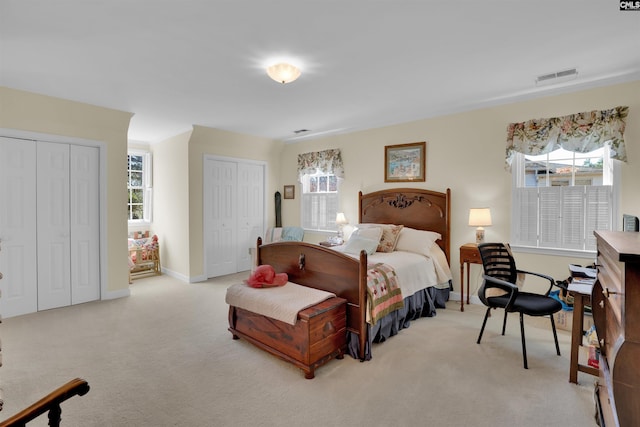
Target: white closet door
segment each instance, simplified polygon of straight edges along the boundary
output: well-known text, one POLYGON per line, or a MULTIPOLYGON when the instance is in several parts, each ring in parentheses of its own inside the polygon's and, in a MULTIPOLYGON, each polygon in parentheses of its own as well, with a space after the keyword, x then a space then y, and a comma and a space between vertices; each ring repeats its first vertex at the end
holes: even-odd
POLYGON ((75 304, 98 300, 100 296, 99 211, 99 149, 95 147, 72 145, 70 149, 70 191, 71 271, 71 303, 75 304))
POLYGON ((0 252, 0 269, 4 277, 0 284, 2 295, 0 302, 0 310, 5 317, 11 317, 37 311, 36 228, 36 152, 36 145, 34 141, 21 140, 0 137, 0 236, 2 248, 0 252))
POLYGON ((203 172, 204 178, 204 221, 206 253, 205 273, 209 278, 237 272, 236 251, 236 183, 237 163, 235 162, 205 159, 203 172))
POLYGON ((238 189, 237 193, 238 213, 238 271, 250 270, 252 261, 250 249, 255 248, 257 239, 263 233, 264 227, 264 165, 245 163, 238 163, 238 189))
POLYGON ((64 144, 41 142, 37 142, 37 205, 38 260, 37 264, 38 278, 38 310, 67 306, 71 304, 70 214, 69 173, 69 161, 70 145, 64 144))

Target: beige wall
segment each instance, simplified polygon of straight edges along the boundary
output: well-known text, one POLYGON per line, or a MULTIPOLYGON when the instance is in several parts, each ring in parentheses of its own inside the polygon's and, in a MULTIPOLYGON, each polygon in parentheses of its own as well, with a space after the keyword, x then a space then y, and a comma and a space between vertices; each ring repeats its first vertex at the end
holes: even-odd
POLYGON ((107 237, 106 248, 106 278, 108 295, 102 295, 103 298, 128 294, 127 243, 126 245, 127 231, 126 178, 127 134, 132 113, 98 107, 86 104, 0 87, 0 128, 87 140, 98 141, 104 145, 106 156, 106 205, 106 218, 104 222, 107 237))
POLYGON ((190 255, 188 233, 189 203, 189 165, 188 154, 189 140, 193 132, 189 131, 152 145, 151 149, 153 157, 153 218, 151 230, 159 237, 162 268, 188 282, 189 260, 190 255))
MULTIPOLYGON (((342 209, 353 224, 357 221, 357 191, 368 192, 399 185, 384 183, 384 146, 419 141, 427 141, 427 165, 426 182, 403 185, 409 187, 422 187, 441 191, 447 188, 452 190, 452 265, 455 289, 459 289, 458 246, 474 239, 474 230, 466 225, 469 207, 491 206, 494 225, 486 231, 487 239, 508 241, 510 230, 510 202, 511 176, 504 169, 506 125, 511 122, 625 105, 630 107, 626 133, 628 162, 622 166, 622 193, 621 212, 640 215, 640 199, 637 188, 640 172, 637 163, 640 158, 640 81, 515 103, 397 125, 291 144, 199 126, 188 132, 151 146, 154 157, 154 220, 151 228, 161 238, 163 266, 186 280, 201 280, 203 276, 202 201, 202 162, 205 154, 267 162, 266 193, 267 227, 274 223, 273 194, 287 184, 296 184, 296 199, 283 201, 283 225, 300 224, 300 190, 296 175, 298 153, 331 148, 341 148, 347 176, 342 185, 342 209)), ((106 146, 107 208, 106 229, 107 289, 115 294, 127 288, 125 179, 128 123, 133 114, 0 87, 0 128, 12 129, 100 141, 106 146)), ((545 270, 559 279, 567 275, 566 262, 584 263, 589 260, 526 254, 517 254, 521 268, 545 270)), ((478 286, 480 274, 478 266, 473 267, 472 290, 478 286)), ((307 233, 306 240, 319 241, 325 237, 307 233)))
MULTIPOLYGON (((451 187, 452 195, 452 256, 451 263, 455 290, 459 292, 459 245, 475 240, 474 229, 467 225, 469 207, 491 207, 494 226, 486 229, 486 240, 510 241, 511 175, 504 168, 507 123, 545 117, 560 116, 584 111, 605 109, 621 105, 630 106, 625 136, 627 144, 628 162, 622 166, 622 191, 621 212, 630 213, 640 216, 640 200, 638 186, 640 182, 640 147, 640 81, 629 83, 520 102, 376 129, 319 139, 285 146, 282 155, 282 184, 296 183, 296 194, 301 194, 296 178, 297 154, 331 148, 341 148, 345 168, 345 179, 341 188, 341 207, 352 224, 357 222, 357 193, 402 186, 427 188, 440 191, 451 187), (384 145, 427 141, 426 183, 384 184, 384 145)), ((593 259, 576 259, 519 253, 517 257, 520 268, 547 272, 558 279, 568 276, 567 262, 575 262, 585 264, 593 259)), ((300 201, 297 196, 295 200, 283 200, 283 220, 285 225, 300 224, 300 201)), ((471 292, 480 284, 480 267, 472 266, 471 292)), ((304 240, 319 241, 324 237, 307 233, 304 240)))
POLYGON ((169 269, 171 273, 188 281, 204 281, 203 201, 203 163, 205 154, 230 158, 263 161, 267 164, 265 184, 265 203, 267 227, 275 221, 273 195, 278 188, 281 143, 263 138, 195 125, 192 132, 151 146, 154 157, 154 219, 152 228, 159 236, 166 235, 162 257, 163 268, 169 269), (165 171, 169 172, 167 177, 159 178, 165 171))

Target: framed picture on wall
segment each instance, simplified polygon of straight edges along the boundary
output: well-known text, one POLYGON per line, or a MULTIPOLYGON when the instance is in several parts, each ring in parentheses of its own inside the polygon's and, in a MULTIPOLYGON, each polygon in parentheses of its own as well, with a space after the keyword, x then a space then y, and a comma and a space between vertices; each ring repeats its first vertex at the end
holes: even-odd
POLYGON ((284 199, 294 199, 295 197, 295 185, 285 185, 284 188, 284 199))
POLYGON ((385 146, 385 182, 424 182, 426 174, 425 166, 426 164, 426 142, 418 142, 413 143, 385 146))

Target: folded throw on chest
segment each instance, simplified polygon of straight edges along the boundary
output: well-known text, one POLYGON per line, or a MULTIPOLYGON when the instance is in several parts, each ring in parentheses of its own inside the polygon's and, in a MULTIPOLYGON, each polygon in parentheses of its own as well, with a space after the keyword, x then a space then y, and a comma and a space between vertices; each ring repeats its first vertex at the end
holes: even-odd
POLYGON ((336 294, 296 284, 288 281, 284 286, 267 288, 253 288, 243 283, 234 284, 227 289, 225 300, 227 304, 294 325, 296 324, 298 312, 335 296, 336 294))

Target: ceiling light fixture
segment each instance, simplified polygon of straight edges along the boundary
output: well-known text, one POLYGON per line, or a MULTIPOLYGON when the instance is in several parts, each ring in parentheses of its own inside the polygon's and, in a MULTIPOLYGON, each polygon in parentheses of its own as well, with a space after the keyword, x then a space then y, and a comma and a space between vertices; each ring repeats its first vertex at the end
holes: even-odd
POLYGON ((292 82, 296 80, 301 74, 299 69, 293 65, 286 63, 280 63, 267 67, 267 73, 269 77, 278 82, 283 84, 292 82))

